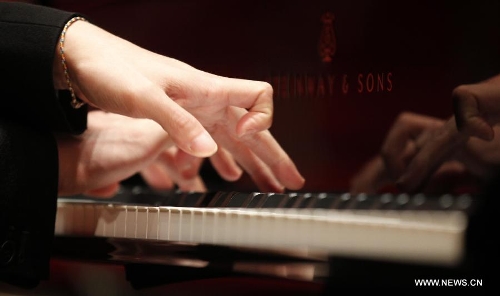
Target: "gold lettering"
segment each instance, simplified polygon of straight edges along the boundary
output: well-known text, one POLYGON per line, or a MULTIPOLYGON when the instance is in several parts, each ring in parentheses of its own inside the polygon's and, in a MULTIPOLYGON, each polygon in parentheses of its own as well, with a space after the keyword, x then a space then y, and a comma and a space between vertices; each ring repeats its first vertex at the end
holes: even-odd
POLYGON ((372 73, 370 73, 367 75, 366 82, 366 88, 369 94, 370 93, 373 91, 374 87, 374 77, 372 73))
POLYGON ((362 80, 363 78, 363 74, 359 73, 361 74, 358 74, 358 80, 357 78, 358 84, 358 93, 362 93, 364 88, 364 85, 362 80))
MULTIPOLYGON (((336 97, 337 87, 341 88, 340 92, 346 95, 349 91, 350 85, 349 74, 340 74, 342 77, 341 81, 337 82, 337 75, 328 73, 316 74, 310 74, 285 73, 274 75, 266 75, 261 79, 270 83, 274 90, 274 95, 275 99, 303 99, 326 98, 336 97)), ((358 93, 387 92, 392 92, 394 85, 393 72, 366 72, 356 74, 357 79, 351 82, 356 84, 355 88, 358 93)))
POLYGON ((389 92, 391 92, 393 87, 392 80, 392 72, 389 72, 387 75, 387 80, 388 84, 386 90, 389 92))
POLYGON ((342 90, 344 94, 347 94, 349 86, 348 83, 347 79, 347 75, 345 73, 343 76, 342 90))
POLYGON ((378 73, 377 76, 377 92, 385 90, 384 89, 384 75, 385 77, 384 73, 378 73))

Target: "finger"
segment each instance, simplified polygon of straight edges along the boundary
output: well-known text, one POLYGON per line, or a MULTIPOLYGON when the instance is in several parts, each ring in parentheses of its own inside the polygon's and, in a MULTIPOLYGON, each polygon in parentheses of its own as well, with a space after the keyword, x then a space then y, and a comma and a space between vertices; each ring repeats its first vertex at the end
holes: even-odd
POLYGON ((237 162, 250 176, 254 181, 260 190, 267 192, 283 192, 285 188, 277 179, 269 167, 258 157, 244 144, 238 139, 229 135, 227 132, 216 132, 215 136, 218 142, 229 151, 237 162))
POLYGON ((222 77, 220 83, 221 89, 228 89, 224 92, 226 95, 230 106, 240 107, 248 110, 248 112, 242 117, 239 120, 236 127, 236 133, 240 136, 252 134, 269 129, 272 123, 273 107, 273 90, 270 84, 264 82, 248 80, 237 79, 222 77))
POLYGON ((113 69, 109 71, 103 71, 101 79, 97 81, 94 77, 88 77, 88 74, 80 75, 79 80, 83 81, 80 88, 86 98, 97 106, 106 111, 137 118, 148 118, 157 122, 170 136, 177 146, 188 153, 196 156, 203 157, 211 156, 217 150, 217 146, 210 135, 196 118, 167 96, 163 90, 140 74, 127 68, 125 69, 113 69), (91 89, 82 87, 87 85, 93 85, 91 89), (110 82, 117 81, 116 85, 110 82), (122 74, 127 71, 127 75, 122 74))
POLYGON ((469 136, 474 136, 489 141, 493 140, 494 133, 493 129, 483 117, 480 111, 479 103, 477 97, 471 92, 467 86, 462 86, 455 89, 452 94, 453 105, 457 129, 469 136))
MULTIPOLYGON (((174 154, 174 161, 175 165, 181 176, 185 179, 190 179, 195 177, 198 175, 200 167, 204 159, 197 157, 193 156, 177 148, 174 154)), ((177 147, 173 147, 174 149, 177 147)))
POLYGON ((239 179, 243 173, 243 172, 236 162, 231 154, 227 150, 223 148, 219 148, 216 154, 210 157, 210 162, 214 168, 222 178, 228 181, 235 181, 239 179))
POLYGON ((440 194, 452 192, 454 190, 459 186, 466 184, 464 178, 466 175, 467 170, 463 164, 457 161, 447 161, 441 165, 433 175, 431 179, 425 184, 422 191, 427 194, 440 194))
POLYGON ((377 193, 379 189, 391 183, 391 178, 390 178, 386 169, 385 164, 381 156, 376 156, 363 166, 359 173, 354 176, 351 182, 350 187, 350 193, 353 194, 365 193, 368 194, 373 194, 377 193))
POLYGON ((188 179, 184 179, 184 178, 180 179, 177 184, 179 189, 182 191, 190 192, 204 192, 208 191, 203 181, 200 176, 196 176, 196 177, 188 179))
POLYGON ((172 100, 160 89, 154 88, 154 91, 149 92, 147 96, 143 96, 138 107, 140 113, 145 117, 153 119, 161 125, 169 134, 175 144, 187 153, 199 157, 208 157, 214 154, 217 150, 217 145, 210 135, 196 118, 172 100))
MULTIPOLYGON (((431 138, 426 140, 422 147, 409 164, 404 174, 398 179, 397 183, 398 187, 405 191, 413 192, 419 190, 430 178, 437 168, 449 158, 461 147, 466 143, 467 138, 458 133, 453 120, 451 118, 444 126, 439 129, 434 131, 431 138)), ((417 144, 419 141, 417 138, 417 144)))
POLYGON ((141 175, 146 183, 155 189, 164 190, 172 189, 175 185, 167 171, 163 169, 161 164, 156 162, 141 171, 141 175))
POLYGON ((89 190, 83 193, 86 195, 96 197, 100 197, 107 198, 112 197, 118 193, 120 187, 119 183, 114 183, 107 186, 95 189, 89 190))
POLYGON ((399 115, 388 134, 381 149, 381 154, 389 174, 393 180, 397 180, 402 175, 406 168, 408 156, 408 142, 417 138, 425 130, 429 128, 434 128, 437 126, 442 125, 442 121, 431 117, 406 112, 399 115))
POLYGON ((255 155, 259 158, 269 167, 280 183, 282 183, 287 188, 294 190, 302 188, 304 184, 305 180, 299 172, 294 163, 288 155, 282 148, 268 130, 246 136, 242 140, 246 146, 250 148, 255 155))
MULTIPOLYGON (((204 192, 207 190, 205 185, 203 181, 199 175, 198 176, 199 165, 192 165, 190 169, 194 167, 197 174, 185 173, 181 172, 176 164, 177 160, 176 161, 177 154, 179 150, 175 147, 171 147, 166 151, 159 156, 157 162, 156 162, 160 168, 164 173, 170 177, 173 182, 177 185, 180 190, 187 191, 191 191, 204 192), (185 177, 185 175, 190 175, 189 177, 185 177)), ((186 159, 192 160, 190 157, 186 159)))

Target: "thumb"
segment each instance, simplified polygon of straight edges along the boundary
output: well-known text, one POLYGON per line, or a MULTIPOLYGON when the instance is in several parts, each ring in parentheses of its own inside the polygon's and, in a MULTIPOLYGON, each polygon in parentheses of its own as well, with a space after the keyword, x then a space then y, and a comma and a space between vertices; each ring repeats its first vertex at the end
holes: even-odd
POLYGON ((494 135, 493 129, 487 121, 482 116, 479 106, 479 102, 477 97, 474 93, 469 91, 467 87, 461 86, 454 90, 452 95, 456 126, 458 130, 469 136, 474 136, 489 141, 493 139, 494 135))

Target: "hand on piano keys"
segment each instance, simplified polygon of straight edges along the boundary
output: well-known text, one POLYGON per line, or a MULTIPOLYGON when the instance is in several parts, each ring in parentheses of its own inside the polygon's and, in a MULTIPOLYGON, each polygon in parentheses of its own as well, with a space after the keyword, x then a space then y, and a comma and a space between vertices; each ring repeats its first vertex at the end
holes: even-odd
MULTIPOLYGON (((79 138, 63 134, 57 135, 59 158, 59 195, 70 195, 82 192, 92 196, 113 196, 119 188, 119 182, 139 172, 150 186, 163 190, 170 189, 177 185, 182 191, 206 191, 205 185, 198 171, 204 159, 187 154, 174 145, 169 135, 154 121, 147 119, 138 119, 96 110, 88 113, 88 130, 79 138)), ((258 151, 253 151, 239 145, 232 147, 239 152, 232 154, 223 147, 209 159, 221 177, 229 181, 234 181, 240 178, 242 171, 239 165, 246 169, 259 187, 266 191, 279 192, 283 191, 285 186, 292 188, 300 188, 304 181, 290 159, 270 134, 265 133, 260 136, 255 136, 255 142, 262 138, 262 143, 254 145, 258 151)))
MULTIPOLYGON (((351 193, 375 193, 386 187, 395 185, 403 192, 422 192, 432 194, 437 194, 445 192, 477 192, 477 188, 481 181, 486 181, 496 173, 496 168, 500 163, 498 148, 500 144, 500 137, 495 136, 493 140, 488 142, 477 138, 468 138, 458 131, 453 117, 447 120, 411 113, 402 113, 397 119, 389 131, 379 154, 369 161, 353 178, 351 182, 351 193)), ((500 127, 492 127, 495 135, 500 132, 500 127)))
MULTIPOLYGON (((280 193, 286 189, 298 190, 303 186, 304 180, 294 163, 269 131, 273 116, 273 90, 270 84, 265 82, 224 77, 202 71, 180 61, 149 51, 110 33, 88 22, 76 20, 65 32, 65 63, 71 72, 72 84, 77 96, 85 102, 101 110, 136 118, 145 118, 153 120, 164 130, 164 140, 160 146, 164 146, 167 139, 187 154, 200 158, 211 157, 212 162, 223 178, 233 180, 239 177, 240 171, 239 166, 249 174, 261 190, 280 193)), ((81 152, 77 146, 65 141, 59 145, 74 150, 66 160, 72 168, 61 173, 65 179, 59 194, 69 194, 89 191, 109 193, 116 189, 118 176, 130 175, 137 166, 129 165, 128 169, 112 177, 112 182, 98 186, 89 182, 104 175, 94 176, 93 171, 85 171, 87 163, 96 168, 103 163, 92 164, 92 157, 109 148, 106 144, 101 147, 99 141, 93 142, 94 147, 91 155, 81 152), (70 177, 74 177, 75 188, 71 188, 70 177), (71 176, 76 171, 79 176, 71 176)), ((67 88, 66 76, 59 65, 62 60, 55 59, 54 82, 57 87, 67 88)), ((136 164, 137 158, 144 158, 144 154, 131 155, 130 163, 136 164)), ((118 157, 124 157, 126 150, 117 146, 118 157)), ((94 117, 89 117, 89 128, 88 133, 92 133, 94 117)), ((144 131, 138 135, 147 141, 144 131)), ((141 153, 145 149, 154 149, 150 147, 139 147, 141 153)))

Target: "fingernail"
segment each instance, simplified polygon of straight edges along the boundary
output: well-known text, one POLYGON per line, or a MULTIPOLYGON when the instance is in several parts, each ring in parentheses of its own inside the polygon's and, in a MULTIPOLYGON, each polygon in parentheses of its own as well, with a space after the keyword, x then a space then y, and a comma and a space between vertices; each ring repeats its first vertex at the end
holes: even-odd
POLYGON ((207 157, 213 155, 217 150, 217 145, 208 132, 205 131, 199 135, 193 140, 189 146, 190 151, 194 153, 196 156, 203 157, 207 157))

